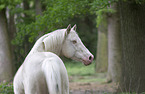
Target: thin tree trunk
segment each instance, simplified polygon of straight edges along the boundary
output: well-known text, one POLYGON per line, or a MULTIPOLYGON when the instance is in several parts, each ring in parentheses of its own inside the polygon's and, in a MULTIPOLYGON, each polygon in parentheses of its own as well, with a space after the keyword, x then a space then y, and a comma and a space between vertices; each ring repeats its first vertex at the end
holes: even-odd
POLYGON ((120 81, 121 69, 121 55, 122 57, 121 50, 121 37, 119 17, 118 9, 118 5, 116 4, 113 5, 112 4, 110 8, 116 11, 114 12, 116 13, 110 13, 110 15, 108 17, 108 75, 107 79, 109 82, 109 80, 114 82, 118 82, 120 81))
POLYGON ((36 15, 42 15, 42 11, 41 0, 35 0, 35 9, 36 15))
POLYGON ((107 51, 108 53, 107 49, 108 45, 107 47, 107 16, 105 12, 102 16, 102 19, 98 29, 98 41, 97 48, 96 63, 96 72, 106 72, 107 70, 108 62, 108 58, 107 51))
MULTIPOLYGON (((11 42, 14 38, 16 33, 16 28, 15 23, 14 14, 11 14, 9 10, 9 16, 8 20, 9 18, 8 25, 8 31, 10 42, 11 44, 11 42)), ((10 45, 11 50, 10 48, 12 55, 12 62, 15 62, 16 64, 16 59, 15 61, 16 57, 14 51, 15 53, 15 46, 14 45, 10 45)), ((14 69, 15 72, 16 68, 16 66, 14 69)), ((14 63, 13 64, 14 66, 14 63)))
MULTIPOLYGON (((29 10, 30 9, 28 0, 23 0, 23 6, 24 10, 29 10)), ((25 18, 29 17, 29 15, 28 15, 25 13, 24 12, 25 18)))
MULTIPOLYGON (((35 0, 35 11, 37 17, 39 15, 42 16, 42 11, 41 0, 35 0)), ((38 35, 37 39, 41 37, 44 33, 43 31, 39 31, 39 35, 38 35)), ((37 19, 36 18, 36 20, 37 20, 37 19)))
POLYGON ((7 24, 5 12, 6 12, 4 8, 3 10, 0 11, 0 81, 7 80, 11 80, 13 76, 13 69, 12 65, 11 52, 9 47, 10 47, 8 36, 7 28, 7 24))
POLYGON ((123 55, 121 65, 122 63, 122 71, 120 87, 123 91, 132 92, 145 92, 145 71, 144 73, 145 67, 145 18, 145 4, 137 4, 134 2, 133 1, 129 2, 124 2, 120 0, 119 4, 120 6, 121 24, 122 42, 122 47, 123 55))
MULTIPOLYGON (((24 48, 25 53, 24 57, 27 55, 30 50, 30 46, 29 39, 28 35, 25 35, 24 48)), ((27 0, 23 0, 23 7, 25 11, 30 9, 29 5, 29 1, 27 0)), ((25 19, 30 20, 27 18, 30 18, 30 15, 28 15, 25 13, 24 12, 25 18, 25 19)), ((28 23, 29 25, 29 21, 24 20, 27 22, 28 22, 27 25, 28 23)))
POLYGON ((14 15, 9 13, 9 17, 8 30, 10 40, 13 40, 16 32, 16 28, 14 19, 14 15))

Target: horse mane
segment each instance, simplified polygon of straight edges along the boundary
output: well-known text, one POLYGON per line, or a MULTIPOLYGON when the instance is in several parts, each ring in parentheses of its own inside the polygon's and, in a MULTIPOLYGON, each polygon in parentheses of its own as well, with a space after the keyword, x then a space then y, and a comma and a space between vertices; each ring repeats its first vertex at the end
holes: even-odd
POLYGON ((27 56, 28 56, 34 53, 39 52, 47 52, 45 51, 49 52, 52 52, 58 55, 60 54, 60 52, 63 42, 65 39, 65 33, 66 29, 59 29, 57 30, 56 30, 50 33, 44 35, 37 40, 31 50, 27 56), (44 49, 44 47, 43 42, 45 38, 48 38, 47 42, 49 43, 49 45, 47 44, 47 50, 44 49))

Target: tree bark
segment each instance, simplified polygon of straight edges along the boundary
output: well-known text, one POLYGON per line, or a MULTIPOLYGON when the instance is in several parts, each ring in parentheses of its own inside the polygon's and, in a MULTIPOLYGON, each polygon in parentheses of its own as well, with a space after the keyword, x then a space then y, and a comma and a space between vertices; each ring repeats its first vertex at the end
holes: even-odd
MULTIPOLYGON (((24 47, 24 51, 25 51, 24 57, 27 56, 28 52, 29 54, 30 49, 29 36, 30 35, 25 35, 24 47)), ((29 0, 23 0, 23 7, 25 11, 26 11, 30 9, 29 4, 29 0)), ((31 22, 27 21, 27 20, 30 20, 27 18, 30 18, 30 15, 29 15, 25 13, 24 12, 25 17, 23 18, 28 19, 24 21, 27 23, 25 24, 29 24, 31 22)))
MULTIPOLYGON (((29 10, 30 9, 28 0, 23 0, 23 6, 24 10, 29 10)), ((29 15, 28 15, 25 13, 24 12, 25 18, 29 17, 29 15)))
POLYGON ((119 17, 118 8, 117 2, 116 4, 110 6, 111 9, 115 10, 115 13, 109 13, 108 20, 108 75, 107 79, 109 82, 109 80, 114 82, 118 82, 120 81, 121 69, 121 55, 122 57, 121 52, 121 37, 119 17))
POLYGON ((41 15, 42 17, 42 11, 41 0, 35 0, 35 9, 36 15, 41 15))
POLYGON ((141 92, 145 92, 145 71, 144 73, 145 65, 145 18, 145 4, 136 4, 135 2, 131 1, 124 2, 120 0, 119 2, 120 12, 121 25, 122 41, 122 63, 121 61, 122 67, 122 71, 120 87, 123 91, 132 92, 137 92, 137 93, 141 92))
MULTIPOLYGON (((41 0, 35 0, 35 11, 37 17, 39 15, 42 16, 42 11, 41 0)), ((37 39, 41 37, 44 33, 43 31, 39 31, 38 33, 40 34, 38 36, 37 39)), ((36 18, 36 20, 37 20, 37 19, 36 18)))
POLYGON ((8 30, 10 40, 13 40, 16 32, 16 28, 14 18, 14 14, 9 13, 9 19, 8 28, 9 32, 8 30))
POLYGON ((7 28, 7 24, 5 12, 5 9, 4 9, 0 11, 0 81, 7 80, 11 80, 13 76, 13 69, 12 65, 11 52, 9 46, 10 48, 9 44, 10 46, 9 42, 7 28))
MULTIPOLYGON (((16 28, 15 23, 14 14, 11 14, 9 10, 9 16, 8 20, 9 18, 8 25, 8 31, 10 43, 12 43, 10 42, 14 39, 16 32, 16 28)), ((12 56, 12 62, 15 62, 16 64, 16 60, 15 60, 17 56, 15 54, 15 45, 10 45, 11 50, 10 48, 12 56)), ((16 69, 16 67, 14 67, 14 72, 16 69)), ((14 66, 14 63, 13 64, 14 66)))
POLYGON ((98 41, 97 48, 96 63, 96 72, 106 72, 107 71, 108 61, 108 55, 107 46, 108 48, 107 43, 107 17, 106 13, 103 13, 101 22, 98 29, 98 41))

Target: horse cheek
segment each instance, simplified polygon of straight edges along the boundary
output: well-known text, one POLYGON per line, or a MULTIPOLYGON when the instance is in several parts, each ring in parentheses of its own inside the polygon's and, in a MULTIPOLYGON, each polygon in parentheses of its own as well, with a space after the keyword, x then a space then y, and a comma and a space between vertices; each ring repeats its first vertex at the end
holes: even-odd
POLYGON ((74 52, 75 52, 73 48, 74 47, 69 46, 69 47, 66 45, 64 45, 62 51, 64 56, 68 58, 70 58, 74 56, 74 52))

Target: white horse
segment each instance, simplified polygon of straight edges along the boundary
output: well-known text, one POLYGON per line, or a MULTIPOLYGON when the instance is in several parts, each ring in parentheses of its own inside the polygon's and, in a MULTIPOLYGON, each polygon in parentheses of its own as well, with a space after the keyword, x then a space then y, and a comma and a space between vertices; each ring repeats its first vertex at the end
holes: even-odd
POLYGON ((68 29, 60 29, 55 31, 51 33, 49 33, 43 36, 39 39, 38 39, 30 52, 27 56, 24 62, 19 69, 16 74, 14 78, 14 84, 13 82, 14 88, 14 90, 15 94, 69 94, 69 84, 67 72, 62 60, 57 56, 63 55, 67 57, 75 60, 80 61, 84 63, 84 65, 88 65, 92 62, 94 57, 89 51, 83 44, 75 31, 76 31, 76 24, 72 29, 70 25, 66 28, 68 29))

